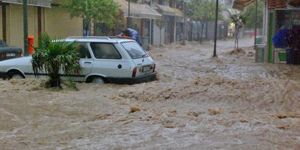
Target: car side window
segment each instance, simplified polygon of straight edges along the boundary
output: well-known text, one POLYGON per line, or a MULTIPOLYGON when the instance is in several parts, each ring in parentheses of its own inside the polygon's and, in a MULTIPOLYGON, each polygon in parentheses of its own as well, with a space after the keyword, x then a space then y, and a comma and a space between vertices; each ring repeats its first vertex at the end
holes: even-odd
POLYGON ((95 57, 98 59, 121 59, 121 56, 115 47, 112 43, 92 43, 90 44, 95 57))
POLYGON ((79 43, 78 47, 79 51, 79 57, 82 58, 86 58, 84 59, 88 58, 92 58, 91 57, 88 47, 86 43, 79 43))

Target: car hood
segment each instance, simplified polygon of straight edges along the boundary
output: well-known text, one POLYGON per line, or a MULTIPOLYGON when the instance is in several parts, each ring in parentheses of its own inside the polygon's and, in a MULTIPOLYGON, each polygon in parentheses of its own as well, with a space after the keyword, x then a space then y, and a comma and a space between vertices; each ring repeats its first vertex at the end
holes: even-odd
POLYGON ((23 50, 21 48, 13 47, 0 47, 0 53, 9 53, 14 52, 12 53, 20 52, 23 50))
POLYGON ((20 65, 18 64, 22 65, 26 64, 26 63, 31 61, 32 59, 32 57, 30 56, 25 56, 27 57, 22 57, 10 59, 8 60, 0 61, 0 65, 20 65))

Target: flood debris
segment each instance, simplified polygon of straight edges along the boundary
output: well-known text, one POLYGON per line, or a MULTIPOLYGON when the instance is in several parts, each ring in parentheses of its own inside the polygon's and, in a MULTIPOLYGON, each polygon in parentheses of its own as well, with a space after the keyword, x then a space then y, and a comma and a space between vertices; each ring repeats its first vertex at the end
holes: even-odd
POLYGON ((130 113, 133 113, 141 111, 140 107, 136 105, 132 106, 130 108, 130 113))
POLYGON ((287 112, 283 113, 280 113, 276 115, 275 116, 280 119, 293 118, 300 118, 300 114, 299 114, 295 112, 287 112))
POLYGON ((221 108, 216 108, 214 109, 208 109, 209 116, 210 115, 218 115, 224 112, 223 111, 221 108))

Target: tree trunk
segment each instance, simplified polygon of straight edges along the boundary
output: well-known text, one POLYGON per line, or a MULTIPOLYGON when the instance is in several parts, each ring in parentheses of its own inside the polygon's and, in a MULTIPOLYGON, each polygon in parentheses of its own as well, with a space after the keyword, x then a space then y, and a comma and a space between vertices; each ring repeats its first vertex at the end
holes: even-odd
POLYGON ((201 22, 201 32, 200 43, 204 42, 203 41, 203 37, 204 29, 204 22, 201 22))
POLYGON ((200 35, 199 24, 197 22, 197 41, 201 40, 200 39, 200 35))
POLYGON ((158 46, 162 46, 162 27, 160 27, 160 45, 158 46))
POLYGON ((84 19, 84 36, 89 36, 89 31, 90 33, 89 29, 90 31, 90 20, 86 19, 84 19))
POLYGON ((53 62, 50 64, 52 69, 50 70, 49 74, 50 80, 49 78, 48 84, 47 86, 51 87, 55 87, 62 88, 61 85, 61 81, 59 72, 60 68, 59 66, 61 65, 59 63, 54 61, 55 62, 53 62))
POLYGON ((53 87, 63 88, 61 86, 61 81, 59 73, 58 72, 56 73, 50 73, 49 77, 50 75, 50 80, 48 81, 48 85, 46 85, 52 88, 53 87))
POLYGON ((208 21, 206 19, 205 24, 206 24, 205 28, 206 32, 205 30, 206 35, 205 33, 205 39, 208 40, 208 21))

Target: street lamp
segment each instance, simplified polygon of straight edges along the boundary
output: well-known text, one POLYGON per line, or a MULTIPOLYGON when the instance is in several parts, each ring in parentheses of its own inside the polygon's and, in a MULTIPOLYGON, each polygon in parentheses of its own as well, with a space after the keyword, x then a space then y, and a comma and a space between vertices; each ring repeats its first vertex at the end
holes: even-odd
POLYGON ((23 0, 23 24, 24 40, 24 55, 27 56, 28 54, 28 38, 27 40, 28 36, 28 9, 27 4, 28 6, 28 2, 27 0, 23 0))
POLYGON ((214 41, 214 48, 213 57, 217 57, 216 49, 217 47, 217 39, 218 25, 218 11, 219 7, 218 9, 219 5, 219 0, 216 0, 216 8, 215 12, 216 10, 215 15, 216 13, 215 20, 215 26, 214 41))

